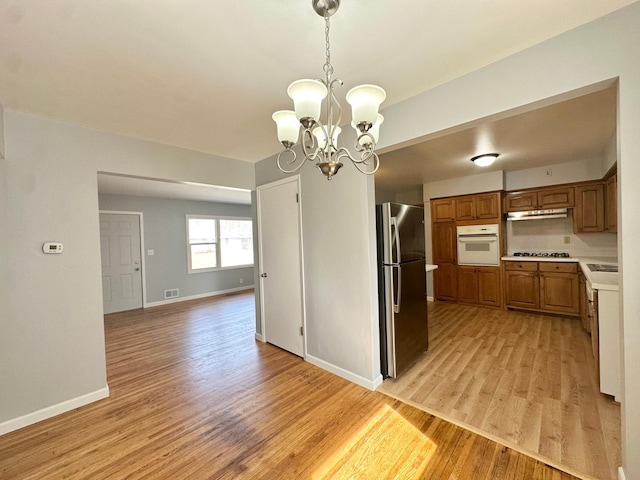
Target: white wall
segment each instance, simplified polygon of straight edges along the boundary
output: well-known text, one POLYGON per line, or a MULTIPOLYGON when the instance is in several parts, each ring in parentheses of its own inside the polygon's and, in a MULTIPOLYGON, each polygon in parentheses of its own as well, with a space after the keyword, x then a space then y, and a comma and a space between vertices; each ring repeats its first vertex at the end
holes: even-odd
POLYGON ((601 169, 604 175, 617 163, 618 158, 618 154, 617 147, 618 147, 617 136, 614 135, 610 142, 606 145, 601 164, 601 169))
POLYGON ((423 191, 422 187, 408 191, 398 192, 395 196, 395 203, 405 204, 412 205, 423 205, 423 191))
POLYGON ((640 234, 640 218, 637 213, 637 206, 640 202, 640 191, 636 184, 640 174, 640 64, 637 58, 637 47, 640 43, 640 1, 628 7, 445 84, 384 110, 386 135, 381 136, 380 149, 398 145, 459 125, 511 110, 535 108, 537 102, 543 102, 550 98, 559 101, 593 90, 593 85, 603 88, 611 85, 611 79, 619 78, 618 173, 619 203, 619 256, 621 268, 621 292, 623 344, 621 349, 624 361, 624 391, 622 405, 622 430, 623 462, 627 478, 640 478, 640 457, 637 453, 640 437, 640 381, 633 368, 640 363, 640 298, 640 251, 635 244, 640 234))
POLYGON ((573 233, 573 210, 569 209, 568 218, 547 219, 532 221, 526 221, 506 222, 507 247, 509 254, 520 251, 537 252, 567 252, 573 257, 617 257, 617 235, 613 233, 597 233, 577 234, 573 233), (566 238, 569 242, 565 243, 566 238))
MULTIPOLYGON (((311 163, 301 168, 301 200, 305 280, 307 361, 326 369, 368 388, 375 388, 382 380, 380 373, 375 224, 375 190, 373 177, 360 174, 349 161, 330 182, 311 163)), ((256 163, 256 185, 262 185, 284 177, 276 167, 275 156, 256 163)), ((354 139, 349 132, 345 132, 344 145, 351 145, 354 139)))
POLYGON ((0 161, 0 336, 0 434, 103 397, 108 393, 106 378, 98 217, 97 170, 174 180, 187 180, 250 189, 254 188, 254 165, 95 131, 7 110, 4 114, 6 160, 0 161), (65 247, 62 255, 43 255, 41 248, 45 241, 61 241, 65 247))
POLYGON ((5 150, 4 129, 4 110, 2 105, 0 102, 0 160, 5 158, 5 150))
POLYGON ((378 204, 390 202, 396 202, 396 193, 389 191, 377 189, 375 191, 375 203, 378 204))
POLYGON ((101 194, 99 198, 99 210, 143 212, 144 236, 143 255, 145 259, 145 305, 165 302, 164 291, 168 289, 179 288, 179 298, 191 297, 219 292, 226 292, 253 286, 254 282, 254 266, 188 274, 187 264, 186 214, 251 218, 251 205, 245 205, 175 199, 101 194), (154 256, 147 255, 147 249, 154 249, 154 256))
POLYGON ((514 190, 532 187, 537 187, 592 180, 600 180, 606 172, 602 170, 603 158, 599 158, 587 159, 510 172, 506 172, 505 177, 505 190, 514 190))
POLYGON ((503 171, 500 170, 491 172, 482 173, 475 175, 444 180, 429 183, 423 185, 423 196, 425 203, 434 198, 462 195, 502 190, 504 189, 504 178, 503 171))

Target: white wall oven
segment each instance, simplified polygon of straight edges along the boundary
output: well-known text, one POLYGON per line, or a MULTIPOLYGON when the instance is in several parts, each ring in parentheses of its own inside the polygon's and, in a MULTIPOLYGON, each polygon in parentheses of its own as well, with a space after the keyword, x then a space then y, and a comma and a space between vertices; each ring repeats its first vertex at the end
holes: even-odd
POLYGON ((457 226, 457 247, 458 265, 498 266, 500 261, 499 224, 491 224, 487 225, 479 225, 457 226))

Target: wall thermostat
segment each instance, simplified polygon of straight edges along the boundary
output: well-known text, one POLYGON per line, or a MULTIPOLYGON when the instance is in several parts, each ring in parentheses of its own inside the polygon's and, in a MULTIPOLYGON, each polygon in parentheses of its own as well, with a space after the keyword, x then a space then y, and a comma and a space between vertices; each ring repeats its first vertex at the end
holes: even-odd
POLYGON ((45 254, 59 254, 63 252, 63 245, 62 243, 50 242, 46 242, 48 243, 44 243, 42 249, 45 254))

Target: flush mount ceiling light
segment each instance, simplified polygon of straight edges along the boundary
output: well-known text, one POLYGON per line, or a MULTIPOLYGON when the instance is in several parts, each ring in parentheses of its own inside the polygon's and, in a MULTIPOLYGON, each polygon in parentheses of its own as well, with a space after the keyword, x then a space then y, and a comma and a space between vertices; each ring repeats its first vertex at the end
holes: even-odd
POLYGON ((277 125, 278 139, 285 148, 277 157, 277 166, 283 173, 293 173, 299 170, 307 161, 316 162, 316 165, 330 181, 343 165, 340 160, 348 158, 360 172, 369 175, 373 174, 379 169, 379 159, 374 149, 379 136, 379 128, 384 119, 378 112, 379 106, 387 96, 383 88, 373 85, 360 85, 349 90, 346 95, 346 100, 352 107, 352 125, 356 131, 355 150, 358 154, 354 157, 345 147, 338 147, 338 137, 341 132, 341 107, 334 94, 334 85, 343 85, 342 80, 332 79, 333 69, 330 60, 329 19, 339 8, 340 0, 312 0, 312 6, 316 13, 325 18, 325 33, 326 59, 323 69, 326 78, 315 80, 309 79, 297 80, 289 86, 287 92, 293 101, 295 111, 285 110, 275 112, 272 117, 277 125), (300 143, 304 158, 298 159, 293 147, 298 143, 300 131, 302 127, 302 139, 300 143), (320 122, 321 111, 323 100, 325 104, 325 124, 320 122))
POLYGON ((482 167, 487 167, 494 163, 499 154, 495 153, 490 153, 488 154, 484 154, 476 156, 471 158, 471 161, 476 165, 482 167))

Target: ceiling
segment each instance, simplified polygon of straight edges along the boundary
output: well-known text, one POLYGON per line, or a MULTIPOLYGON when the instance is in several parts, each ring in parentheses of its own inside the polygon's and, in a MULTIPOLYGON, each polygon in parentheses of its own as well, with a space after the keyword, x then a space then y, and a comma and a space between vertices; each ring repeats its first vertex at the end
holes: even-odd
POLYGON ((497 120, 488 120, 468 128, 380 155, 381 165, 376 177, 376 188, 399 193, 426 183, 499 170, 508 172, 580 160, 601 159, 608 144, 612 141, 616 131, 617 113, 617 88, 615 84, 609 88, 561 102, 497 120), (498 153, 499 156, 491 167, 478 167, 469 159, 483 153, 498 153))
MULTIPOLYGON (((250 162, 267 158, 280 150, 271 116, 273 111, 290 107, 286 86, 295 79, 321 77, 325 53, 323 20, 311 9, 311 0, 279 0, 275 2, 194 0, 190 2, 109 0, 104 2, 81 0, 0 0, 0 101, 6 109, 17 110, 101 130, 250 162)), ((352 86, 363 83, 381 84, 388 93, 383 107, 392 105, 627 5, 636 0, 539 0, 533 1, 493 0, 405 0, 401 3, 378 0, 345 0, 331 22, 331 57, 336 76, 346 81, 341 96, 352 86)), ((434 171, 442 167, 444 143, 427 148, 430 153, 408 151, 415 165, 419 157, 434 171)), ((379 182, 402 176, 397 155, 391 164, 384 160, 379 182)), ((459 148, 465 138, 450 142, 459 147, 448 158, 460 158, 468 153, 459 148)))

